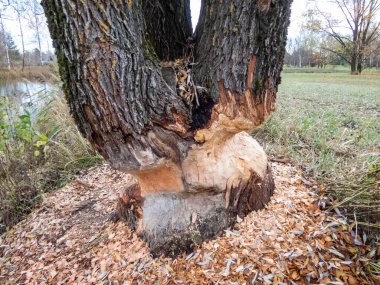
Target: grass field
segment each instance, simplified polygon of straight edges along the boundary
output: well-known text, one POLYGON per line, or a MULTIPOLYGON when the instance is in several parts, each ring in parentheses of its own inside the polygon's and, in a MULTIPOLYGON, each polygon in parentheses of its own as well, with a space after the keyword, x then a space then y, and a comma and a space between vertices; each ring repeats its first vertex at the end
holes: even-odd
POLYGON ((303 73, 284 73, 277 100, 277 109, 265 125, 257 130, 254 135, 265 147, 267 152, 272 156, 283 155, 302 167, 306 172, 328 188, 334 195, 342 206, 352 214, 358 215, 361 222, 366 223, 370 222, 374 227, 380 227, 380 196, 379 183, 380 153, 380 73, 371 73, 366 75, 356 76, 340 73, 331 74, 303 73))
MULTIPOLYGON (((349 74, 351 72, 350 67, 351 66, 345 65, 328 65, 324 68, 314 67, 301 67, 285 65, 283 69, 283 73, 328 73, 332 74, 337 73, 349 74)), ((380 68, 376 68, 374 67, 372 68, 368 68, 363 71, 364 74, 380 74, 380 68)))

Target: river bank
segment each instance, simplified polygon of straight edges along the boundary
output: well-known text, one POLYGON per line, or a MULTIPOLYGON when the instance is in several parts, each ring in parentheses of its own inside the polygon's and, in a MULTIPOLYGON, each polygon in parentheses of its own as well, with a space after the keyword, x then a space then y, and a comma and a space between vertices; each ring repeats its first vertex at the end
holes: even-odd
POLYGON ((17 81, 23 80, 36 81, 43 83, 55 83, 59 82, 58 67, 55 65, 46 65, 42 66, 28 66, 23 69, 18 67, 10 70, 6 69, 0 69, 0 82, 17 81))
POLYGON ((62 186, 71 180, 77 173, 102 161, 100 157, 91 148, 88 143, 79 133, 69 113, 69 109, 59 84, 48 83, 42 79, 34 82, 24 78, 20 80, 0 81, 0 234, 9 229, 15 224, 23 219, 25 215, 31 212, 42 200, 44 193, 62 186))

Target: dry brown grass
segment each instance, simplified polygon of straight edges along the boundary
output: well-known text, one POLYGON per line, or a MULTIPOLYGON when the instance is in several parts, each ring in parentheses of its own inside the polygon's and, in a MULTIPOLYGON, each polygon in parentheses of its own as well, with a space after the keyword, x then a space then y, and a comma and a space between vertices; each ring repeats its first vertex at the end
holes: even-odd
POLYGON ((0 82, 15 81, 23 79, 27 79, 31 81, 46 82, 55 83, 59 81, 58 71, 58 67, 55 65, 46 65, 42 66, 30 66, 23 68, 25 69, 19 68, 15 68, 10 70, 4 69, 0 69, 0 82))

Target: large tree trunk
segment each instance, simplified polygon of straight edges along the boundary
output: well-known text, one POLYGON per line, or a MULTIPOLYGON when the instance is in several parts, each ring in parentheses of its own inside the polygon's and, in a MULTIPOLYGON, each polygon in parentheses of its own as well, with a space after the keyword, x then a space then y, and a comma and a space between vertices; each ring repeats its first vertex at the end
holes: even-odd
POLYGON ((352 54, 351 61, 351 75, 359 75, 360 73, 358 69, 359 66, 359 62, 358 55, 354 54, 353 56, 352 54))
POLYGON ((251 211, 264 207, 273 192, 274 185, 266 155, 258 143, 246 133, 263 123, 273 110, 285 51, 286 33, 289 22, 291 0, 202 1, 200 22, 194 35, 191 28, 189 0, 165 1, 88 1, 44 0, 43 2, 58 59, 65 92, 76 122, 83 134, 91 143, 114 167, 134 174, 137 180, 134 185, 127 185, 118 206, 119 211, 133 228, 148 240, 153 253, 174 253, 190 248, 196 243, 211 237, 235 223, 238 214, 242 218, 251 211), (188 84, 199 87, 190 89, 194 100, 190 101, 183 97, 175 75, 187 69, 188 84), (188 66, 194 62, 190 77, 188 66))

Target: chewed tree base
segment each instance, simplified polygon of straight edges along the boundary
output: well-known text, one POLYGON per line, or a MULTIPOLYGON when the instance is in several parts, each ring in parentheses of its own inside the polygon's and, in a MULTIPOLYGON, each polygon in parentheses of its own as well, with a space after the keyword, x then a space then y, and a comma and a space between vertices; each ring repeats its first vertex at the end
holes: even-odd
POLYGON ((291 0, 246 0, 222 1, 202 0, 200 19, 194 34, 191 29, 190 0, 114 1, 94 1, 43 0, 42 4, 45 10, 59 64, 63 87, 74 118, 82 134, 101 155, 115 168, 133 174, 138 182, 127 187, 118 206, 118 212, 134 230, 147 240, 154 254, 173 254, 190 249, 196 244, 213 237, 235 223, 237 215, 242 218, 250 212, 264 207, 273 192, 274 186, 266 155, 258 143, 246 133, 261 125, 273 110, 285 52, 287 29, 289 24, 291 0))
MULTIPOLYGON (((142 185, 146 187, 147 183, 144 179, 152 179, 151 172, 148 176, 135 172, 138 181, 128 186, 119 201, 118 208, 118 215, 149 244, 153 256, 163 255, 174 256, 182 252, 189 252, 198 244, 213 238, 235 224, 238 216, 242 218, 252 211, 261 209, 269 202, 274 190, 274 184, 270 167, 265 154, 255 140, 245 133, 239 133, 231 137, 217 147, 220 152, 214 149, 214 154, 204 157, 202 152, 208 149, 207 144, 197 149, 193 149, 194 153, 188 156, 194 158, 195 154, 202 154, 203 160, 199 160, 190 167, 184 161, 182 169, 188 171, 182 174, 186 188, 178 190, 154 189, 142 189, 142 185), (207 165, 207 171, 197 172, 202 169, 201 163, 207 165), (221 162, 224 166, 223 171, 219 172, 221 162), (197 181, 192 180, 196 173, 197 181), (213 184, 207 183, 214 180, 213 184)), ((164 177, 156 176, 156 179, 167 180, 168 176, 159 169, 159 173, 164 177)), ((172 176, 178 175, 177 171, 173 171, 172 176)), ((156 185, 164 185, 158 181, 156 185)))

